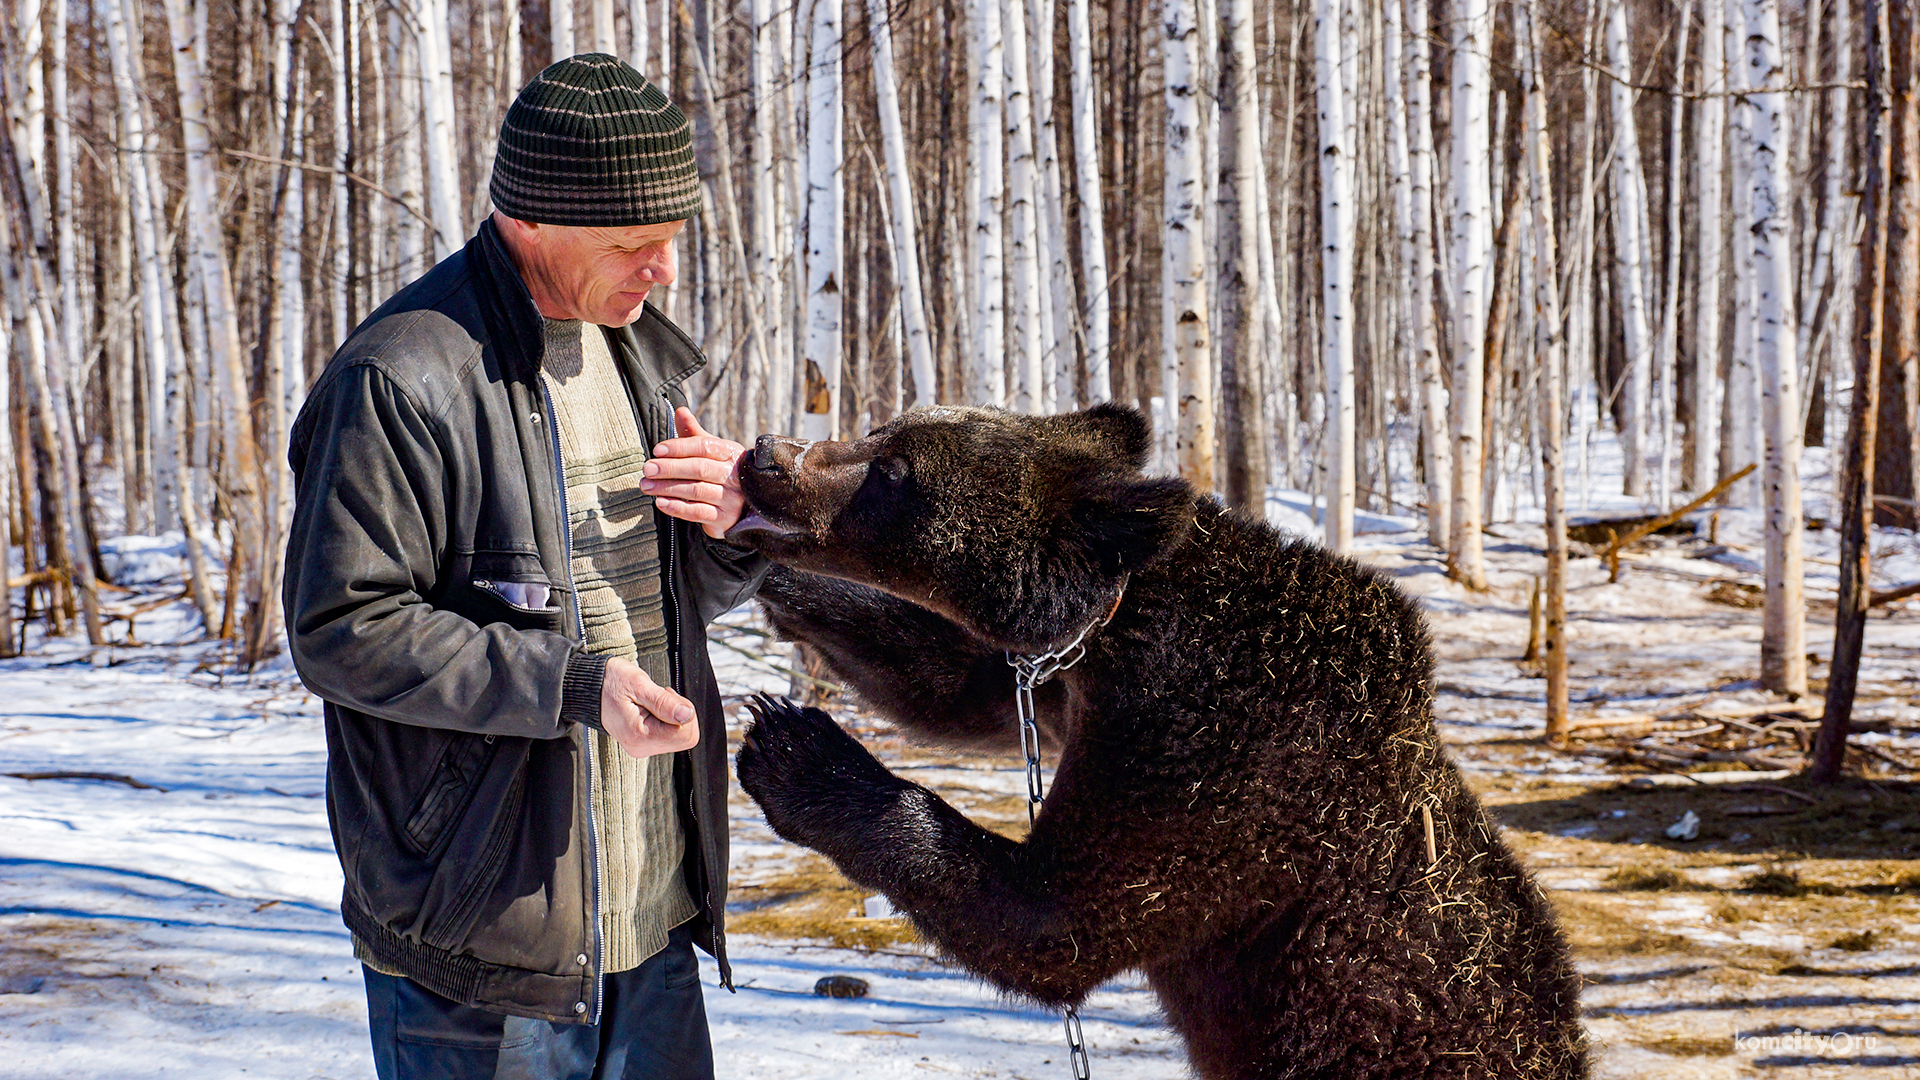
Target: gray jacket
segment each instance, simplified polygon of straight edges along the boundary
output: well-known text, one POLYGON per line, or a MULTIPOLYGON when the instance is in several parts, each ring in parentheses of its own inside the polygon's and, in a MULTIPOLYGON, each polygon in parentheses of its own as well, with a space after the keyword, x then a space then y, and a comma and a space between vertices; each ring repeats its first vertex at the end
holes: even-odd
MULTIPOLYGON (((601 1012, 600 877, 591 824, 591 774, 604 660, 586 653, 572 587, 555 422, 539 376, 544 324, 490 221, 467 245, 375 311, 336 353, 310 393, 292 431, 290 459, 297 483, 284 594, 292 657, 305 684, 325 701, 329 818, 345 877, 343 919, 379 961, 447 997, 491 1010, 558 1021, 593 1022, 601 1012), (539 608, 521 604, 541 591, 500 585, 545 586, 551 598, 539 608)), ((702 741, 676 759, 677 792, 687 843, 686 884, 700 911, 693 930, 731 985, 724 949, 727 766, 722 705, 705 647, 705 624, 755 591, 765 563, 685 522, 658 518, 674 689, 696 703, 702 741)), ((680 381, 705 363, 690 341, 651 306, 632 326, 609 333, 645 439, 670 438, 680 381)))

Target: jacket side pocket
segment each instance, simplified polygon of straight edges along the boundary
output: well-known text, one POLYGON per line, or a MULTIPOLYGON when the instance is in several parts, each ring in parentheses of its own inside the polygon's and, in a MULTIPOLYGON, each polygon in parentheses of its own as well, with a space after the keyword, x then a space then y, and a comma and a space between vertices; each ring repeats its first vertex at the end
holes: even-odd
POLYGON ((423 857, 431 857, 471 796, 477 779, 492 751, 493 738, 457 732, 452 734, 425 788, 403 826, 402 833, 411 848, 423 857))

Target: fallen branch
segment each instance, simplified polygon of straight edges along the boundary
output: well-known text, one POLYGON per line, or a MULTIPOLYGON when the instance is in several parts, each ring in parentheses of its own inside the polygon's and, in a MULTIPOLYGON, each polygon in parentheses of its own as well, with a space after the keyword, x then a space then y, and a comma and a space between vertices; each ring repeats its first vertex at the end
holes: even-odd
POLYGON ((9 777, 31 781, 46 780, 90 780, 123 784, 135 789, 159 791, 165 793, 168 789, 154 785, 120 774, 78 771, 32 771, 30 772, 11 772, 3 774, 9 777))
POLYGON ((1920 595, 1920 583, 1914 583, 1884 591, 1871 591, 1868 598, 1868 606, 1872 607, 1901 600, 1916 595, 1920 595))
POLYGON ((1749 464, 1722 481, 1705 494, 1682 507, 1640 525, 1623 536, 1612 540, 1603 554, 1603 558, 1611 560, 1617 556, 1618 551, 1716 499, 1735 483, 1754 471, 1755 465, 1749 464))

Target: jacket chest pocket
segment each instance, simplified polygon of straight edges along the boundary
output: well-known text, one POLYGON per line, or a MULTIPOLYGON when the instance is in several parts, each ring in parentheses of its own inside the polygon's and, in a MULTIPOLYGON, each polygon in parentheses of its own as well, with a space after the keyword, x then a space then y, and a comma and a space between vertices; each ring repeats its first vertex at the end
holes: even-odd
POLYGON ((464 577, 456 610, 481 625, 502 622, 521 630, 561 631, 563 623, 562 594, 566 586, 557 583, 548 575, 536 556, 528 554, 481 552, 474 555, 464 577))

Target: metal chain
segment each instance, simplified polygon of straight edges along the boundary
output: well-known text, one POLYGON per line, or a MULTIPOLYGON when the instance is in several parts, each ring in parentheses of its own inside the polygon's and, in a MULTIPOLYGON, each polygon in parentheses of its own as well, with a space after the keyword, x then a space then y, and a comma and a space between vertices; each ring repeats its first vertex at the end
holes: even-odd
MULTIPOLYGON (((1015 700, 1027 778, 1029 822, 1031 827, 1044 800, 1039 734, 1037 729, 1034 690, 1059 672, 1071 667, 1085 656, 1085 640, 1109 621, 1117 610, 1127 582, 1123 576, 1119 594, 1105 616, 1089 624, 1070 642, 1048 653, 1019 655, 1008 653, 1006 659, 1015 672, 1015 700)), ((1074 1080, 1090 1080, 1090 1064, 1077 1007, 1069 1003, 1063 1010, 1063 1021, 1074 1080)))

